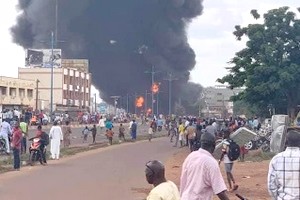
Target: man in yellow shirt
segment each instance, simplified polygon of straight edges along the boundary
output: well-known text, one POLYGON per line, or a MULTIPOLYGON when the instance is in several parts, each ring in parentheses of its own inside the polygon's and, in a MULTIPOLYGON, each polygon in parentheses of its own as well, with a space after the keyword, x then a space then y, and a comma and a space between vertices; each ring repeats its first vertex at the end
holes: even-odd
POLYGON ((25 154, 26 153, 27 145, 28 128, 28 126, 24 119, 22 117, 20 121, 22 122, 19 125, 20 128, 22 132, 21 150, 21 154, 25 154))
POLYGON ((165 170, 164 165, 160 162, 156 160, 152 160, 154 161, 149 161, 146 165, 146 171, 145 169, 146 177, 146 178, 149 184, 153 184, 155 186, 154 187, 149 194, 147 198, 147 200, 180 200, 180 196, 179 191, 176 185, 171 181, 167 181, 165 177, 165 170))
POLYGON ((183 147, 184 146, 185 132, 185 127, 183 123, 181 122, 178 129, 179 135, 180 147, 183 147))

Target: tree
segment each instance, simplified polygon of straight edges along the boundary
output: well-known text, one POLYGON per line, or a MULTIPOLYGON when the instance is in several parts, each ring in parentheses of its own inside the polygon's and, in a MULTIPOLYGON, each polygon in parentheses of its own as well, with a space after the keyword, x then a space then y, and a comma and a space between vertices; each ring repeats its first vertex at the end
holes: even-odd
MULTIPOLYGON (((243 100, 253 106, 265 109, 270 105, 274 106, 276 110, 284 110, 288 113, 290 117, 294 118, 296 108, 300 99, 300 20, 296 18, 296 13, 290 11, 288 7, 283 7, 271 10, 263 15, 264 23, 260 24, 249 24, 247 27, 235 26, 234 34, 238 41, 247 36, 246 48, 236 53, 235 57, 229 62, 232 66, 229 68, 229 74, 218 80, 221 83, 228 83, 231 88, 241 87, 245 87, 245 90, 235 97, 235 100, 243 100)), ((250 12, 255 19, 261 18, 256 9, 250 12)))

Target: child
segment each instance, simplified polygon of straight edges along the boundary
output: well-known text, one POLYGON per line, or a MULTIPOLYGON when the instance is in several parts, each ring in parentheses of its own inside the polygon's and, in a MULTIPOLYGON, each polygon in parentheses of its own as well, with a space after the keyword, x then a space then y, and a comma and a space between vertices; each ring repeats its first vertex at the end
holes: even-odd
POLYGON ((83 143, 88 141, 87 140, 87 139, 89 131, 90 131, 87 126, 86 126, 82 132, 83 136, 83 143))
POLYGON ((106 131, 106 135, 109 141, 109 145, 112 145, 112 141, 114 133, 111 128, 110 129, 106 131))

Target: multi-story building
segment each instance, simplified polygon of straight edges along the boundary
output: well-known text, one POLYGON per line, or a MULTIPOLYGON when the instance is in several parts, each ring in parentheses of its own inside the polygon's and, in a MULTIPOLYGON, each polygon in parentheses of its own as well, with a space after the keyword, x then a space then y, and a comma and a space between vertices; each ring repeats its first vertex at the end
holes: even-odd
MULTIPOLYGON (((79 60, 73 59, 75 60, 68 60, 69 65, 64 65, 64 60, 62 60, 62 68, 53 68, 53 107, 55 111, 59 107, 64 107, 65 108, 72 107, 72 108, 76 107, 80 109, 85 109, 90 107, 91 79, 91 75, 88 71, 88 65, 86 67, 87 70, 82 70, 75 65, 77 60, 80 63, 88 64, 87 61, 79 60), (70 63, 75 63, 73 68, 70 63)), ((40 110, 50 109, 51 87, 51 68, 19 68, 19 78, 35 80, 38 80, 38 94, 39 100, 41 107, 37 108, 40 110)))
POLYGON ((36 82, 33 80, 27 80, 15 78, 7 77, 0 76, 0 111, 4 110, 5 109, 16 109, 21 110, 27 108, 33 108, 35 105, 35 94, 36 82))
POLYGON ((202 96, 204 104, 205 105, 201 112, 202 112, 202 115, 209 117, 220 117, 225 118, 233 115, 233 102, 231 101, 231 97, 238 94, 238 93, 242 91, 242 89, 235 89, 231 90, 225 86, 216 86, 214 87, 208 87, 204 89, 202 96))

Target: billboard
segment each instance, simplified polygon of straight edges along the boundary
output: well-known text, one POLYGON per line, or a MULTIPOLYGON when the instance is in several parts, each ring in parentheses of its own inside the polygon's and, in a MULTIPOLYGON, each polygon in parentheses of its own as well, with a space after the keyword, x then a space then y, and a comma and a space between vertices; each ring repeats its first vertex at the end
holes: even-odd
POLYGON ((107 104, 103 102, 104 103, 100 103, 99 102, 97 111, 101 113, 99 114, 106 114, 108 110, 108 105, 107 104))
MULTIPOLYGON (((51 66, 52 49, 26 49, 25 54, 25 66, 28 67, 41 67, 50 68, 51 66)), ((61 49, 53 49, 53 67, 56 68, 61 68, 61 49)))

